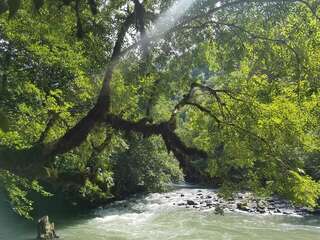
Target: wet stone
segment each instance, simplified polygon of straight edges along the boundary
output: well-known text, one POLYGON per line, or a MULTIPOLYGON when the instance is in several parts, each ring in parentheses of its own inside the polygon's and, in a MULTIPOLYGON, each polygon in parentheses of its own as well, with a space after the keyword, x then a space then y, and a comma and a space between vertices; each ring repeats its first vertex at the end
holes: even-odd
POLYGON ((52 240, 58 238, 60 238, 56 235, 54 223, 50 223, 49 218, 48 216, 44 216, 38 220, 37 231, 37 239, 40 240, 52 240))
POLYGON ((275 210, 275 206, 271 205, 269 205, 268 208, 270 210, 275 210))
POLYGON ((245 211, 249 211, 250 209, 247 205, 247 203, 244 203, 241 202, 237 203, 237 208, 240 210, 245 211))
POLYGON ((191 200, 187 200, 187 205, 198 205, 198 203, 194 202, 196 201, 191 200))

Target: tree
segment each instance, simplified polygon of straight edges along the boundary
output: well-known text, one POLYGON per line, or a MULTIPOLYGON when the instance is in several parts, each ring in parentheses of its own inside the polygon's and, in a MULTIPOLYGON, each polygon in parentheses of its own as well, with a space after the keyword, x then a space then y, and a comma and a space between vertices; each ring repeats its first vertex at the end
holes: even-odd
MULTIPOLYGON (((304 166, 299 159, 306 149, 306 140, 317 146, 317 117, 314 105, 317 98, 317 85, 318 69, 314 64, 319 55, 316 48, 318 28, 315 23, 319 17, 318 3, 314 1, 235 1, 197 1, 182 13, 177 13, 171 27, 165 26, 163 17, 170 16, 170 1, 110 1, 106 4, 101 1, 31 1, 1 1, 1 37, 3 66, 1 108, 9 120, 19 119, 13 130, 1 132, 0 168, 20 176, 39 179, 55 175, 50 171, 58 164, 74 166, 84 152, 92 152, 78 163, 78 169, 82 169, 81 176, 72 177, 83 184, 87 184, 88 176, 84 172, 87 164, 101 154, 110 155, 120 143, 119 136, 137 133, 146 138, 156 135, 161 136, 168 152, 172 152, 190 180, 209 179, 213 175, 225 183, 241 181, 239 185, 297 196, 284 187, 288 182, 297 184, 295 180, 301 177, 309 182, 313 180, 295 173, 304 166), (293 113, 282 113, 278 115, 274 113, 283 108, 294 109, 293 113), (293 120, 303 113, 309 118, 297 123, 293 120), (99 70, 107 65, 103 78, 99 78, 99 70), (286 156, 297 147, 301 147, 296 154, 286 156), (112 148, 108 145, 114 138, 118 139, 112 148), (158 27, 161 32, 151 31, 152 26, 158 27), (294 28, 303 21, 305 28, 294 28), (312 42, 304 41, 313 33, 312 42), (113 129, 112 138, 107 133, 109 128, 113 129), (293 140, 286 145, 281 145, 289 138, 293 140), (30 13, 32 6, 39 14, 30 13), (267 170, 267 174, 258 175, 267 170)), ((319 195, 318 184, 313 184, 312 198, 306 202, 313 205, 319 195)), ((111 185, 110 180, 105 180, 107 187, 111 185)))

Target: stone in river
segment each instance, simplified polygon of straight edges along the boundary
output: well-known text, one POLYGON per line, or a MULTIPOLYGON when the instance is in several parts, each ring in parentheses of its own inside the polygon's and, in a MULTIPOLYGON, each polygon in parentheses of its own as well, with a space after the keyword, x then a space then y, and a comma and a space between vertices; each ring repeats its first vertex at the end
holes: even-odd
POLYGON ((247 203, 240 202, 238 203, 237 204, 237 208, 240 210, 245 211, 249 211, 250 209, 247 205, 247 203))
POLYGON ((44 216, 38 220, 37 231, 37 239, 40 240, 52 240, 58 238, 59 238, 56 234, 55 230, 54 223, 50 223, 49 218, 48 216, 44 216))
POLYGON ((280 209, 276 209, 275 212, 277 213, 281 213, 281 210, 280 209))
POLYGON ((268 210, 275 210, 275 206, 273 205, 269 205, 268 208, 268 210))
POLYGON ((268 205, 266 201, 262 200, 259 200, 257 203, 258 208, 264 208, 268 205))
POLYGON ((215 214, 222 215, 224 215, 224 211, 222 207, 218 206, 216 206, 215 209, 215 214))
POLYGON ((206 205, 207 206, 213 206, 213 202, 211 200, 207 200, 205 201, 206 205))
POLYGON ((194 202, 196 201, 191 200, 187 200, 187 205, 198 205, 198 203, 194 202))

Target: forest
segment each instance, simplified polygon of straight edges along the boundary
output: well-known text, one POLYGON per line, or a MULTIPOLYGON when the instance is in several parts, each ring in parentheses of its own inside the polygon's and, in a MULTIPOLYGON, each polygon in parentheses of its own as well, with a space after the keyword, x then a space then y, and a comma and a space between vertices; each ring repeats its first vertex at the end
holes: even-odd
POLYGON ((59 196, 69 206, 90 209, 140 193, 166 192, 170 184, 183 181, 211 188, 218 188, 222 195, 227 197, 239 191, 249 191, 261 197, 276 196, 289 200, 295 205, 316 209, 320 202, 320 1, 313 0, 108 0, 0 0, 0 191, 15 213, 27 219, 33 219, 37 204, 59 196))

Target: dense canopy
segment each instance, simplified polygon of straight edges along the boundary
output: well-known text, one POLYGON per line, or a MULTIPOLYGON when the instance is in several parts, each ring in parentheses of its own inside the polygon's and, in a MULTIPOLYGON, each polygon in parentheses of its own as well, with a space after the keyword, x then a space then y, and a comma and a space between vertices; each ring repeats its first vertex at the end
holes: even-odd
POLYGON ((0 0, 0 187, 6 194, 16 212, 26 217, 31 217, 36 192, 45 197, 61 194, 74 205, 96 206, 114 198, 121 198, 137 192, 163 191, 168 183, 183 180, 220 187, 223 193, 246 189, 264 195, 276 194, 287 198, 298 204, 316 207, 320 196, 320 12, 320 3, 316 0, 197 0, 170 1, 166 0, 108 0, 0 0))

